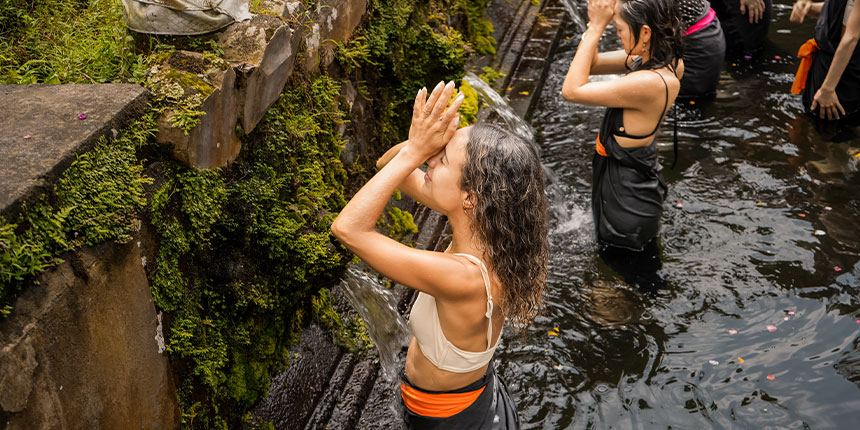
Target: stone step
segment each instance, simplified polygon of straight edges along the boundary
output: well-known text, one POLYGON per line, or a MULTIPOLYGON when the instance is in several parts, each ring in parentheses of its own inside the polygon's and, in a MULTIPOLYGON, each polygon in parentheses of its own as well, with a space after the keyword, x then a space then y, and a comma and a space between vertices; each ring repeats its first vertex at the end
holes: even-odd
POLYGON ((90 85, 67 84, 63 85, 0 85, 0 105, 7 107, 0 124, 0 209, 0 215, 11 221, 23 205, 35 198, 53 184, 77 156, 93 148, 98 140, 104 137, 113 138, 133 119, 139 116, 145 108, 148 98, 148 92, 140 86, 129 84, 112 84, 90 85))

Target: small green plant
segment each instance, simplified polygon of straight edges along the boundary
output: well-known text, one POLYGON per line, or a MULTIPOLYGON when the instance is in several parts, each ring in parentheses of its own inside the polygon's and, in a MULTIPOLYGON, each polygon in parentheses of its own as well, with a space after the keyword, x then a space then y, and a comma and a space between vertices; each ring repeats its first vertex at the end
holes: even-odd
POLYGON ((490 86, 494 86, 497 80, 504 78, 507 75, 488 66, 484 66, 482 69, 482 73, 477 75, 490 86))
POLYGON ((182 98, 179 103, 172 106, 168 114, 168 120, 171 125, 180 129, 187 135, 190 131, 199 124, 200 120, 206 113, 198 109, 202 104, 202 96, 198 93, 182 98))

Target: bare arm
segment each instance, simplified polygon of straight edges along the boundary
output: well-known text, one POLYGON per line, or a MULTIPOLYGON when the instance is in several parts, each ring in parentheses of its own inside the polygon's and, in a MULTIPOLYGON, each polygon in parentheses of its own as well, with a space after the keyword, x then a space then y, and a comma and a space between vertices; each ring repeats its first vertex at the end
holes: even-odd
POLYGON ((631 56, 622 50, 599 53, 595 50, 595 55, 592 61, 590 71, 590 75, 615 74, 622 74, 629 70, 628 68, 637 56, 631 56))
MULTIPOLYGON (((399 189, 413 199, 426 206, 438 211, 439 209, 428 203, 430 200, 425 198, 422 186, 424 182, 424 178, 425 172, 419 168, 415 168, 398 186, 399 189)), ((376 166, 379 170, 383 168, 407 145, 408 141, 404 141, 392 147, 377 161, 376 166)))
POLYGON ((846 112, 839 102, 835 90, 854 52, 860 37, 860 7, 854 7, 849 16, 845 31, 841 38, 824 81, 814 97, 811 109, 819 108, 819 116, 823 119, 838 119, 846 112))
POLYGON ((442 90, 438 87, 426 102, 428 111, 424 111, 426 90, 419 91, 415 101, 410 138, 390 160, 347 204, 331 226, 332 233, 349 249, 376 270, 395 281, 437 297, 458 298, 471 292, 462 288, 463 272, 474 269, 466 266, 466 262, 452 255, 415 249, 404 245, 375 231, 375 224, 394 190, 426 160, 441 150, 453 136, 459 122, 456 112, 464 99, 458 96, 449 108, 445 107, 453 92, 453 85, 448 85, 442 90))

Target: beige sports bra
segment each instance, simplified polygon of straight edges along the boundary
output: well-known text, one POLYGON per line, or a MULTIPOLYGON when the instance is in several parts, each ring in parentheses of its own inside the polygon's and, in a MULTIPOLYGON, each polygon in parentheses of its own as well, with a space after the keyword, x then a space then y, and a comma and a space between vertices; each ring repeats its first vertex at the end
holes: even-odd
POLYGON ((455 346, 445 337, 440 324, 435 298, 420 291, 410 313, 409 322, 413 333, 425 357, 438 368, 455 373, 467 373, 481 368, 488 364, 500 342, 492 346, 492 321, 493 305, 490 287, 488 270, 481 260, 469 254, 453 254, 465 257, 480 267, 487 295, 487 310, 485 316, 489 319, 487 335, 487 350, 480 352, 465 351, 455 346))

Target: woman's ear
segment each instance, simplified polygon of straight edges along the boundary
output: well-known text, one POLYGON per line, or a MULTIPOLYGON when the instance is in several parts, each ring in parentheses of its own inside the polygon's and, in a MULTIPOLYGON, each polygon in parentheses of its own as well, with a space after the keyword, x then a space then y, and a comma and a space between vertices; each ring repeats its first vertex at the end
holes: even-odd
POLYGON ((647 46, 650 42, 651 33, 651 29, 647 24, 642 26, 640 29, 640 35, 639 39, 643 46, 647 46))
POLYGON ((470 210, 474 208, 476 203, 476 200, 473 194, 468 194, 464 200, 463 202, 463 206, 464 210, 470 210))

